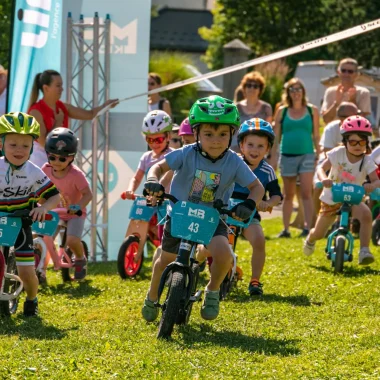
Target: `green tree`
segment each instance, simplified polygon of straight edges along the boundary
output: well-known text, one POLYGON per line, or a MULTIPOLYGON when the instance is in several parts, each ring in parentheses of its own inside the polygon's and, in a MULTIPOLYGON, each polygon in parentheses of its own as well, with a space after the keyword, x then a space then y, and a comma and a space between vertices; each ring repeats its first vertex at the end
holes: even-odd
MULTIPOLYGON (((186 64, 192 64, 191 60, 187 55, 173 52, 155 52, 150 56, 149 71, 159 74, 162 80, 162 85, 166 85, 190 78, 192 76, 186 68, 186 64)), ((190 108, 192 104, 197 98, 197 86, 195 84, 182 87, 169 91, 161 93, 161 95, 170 101, 173 113, 173 116, 177 122, 181 122, 190 108)))
POLYGON ((12 0, 1 0, 0 7, 0 64, 7 68, 8 68, 9 64, 10 54, 10 49, 11 23, 12 0))

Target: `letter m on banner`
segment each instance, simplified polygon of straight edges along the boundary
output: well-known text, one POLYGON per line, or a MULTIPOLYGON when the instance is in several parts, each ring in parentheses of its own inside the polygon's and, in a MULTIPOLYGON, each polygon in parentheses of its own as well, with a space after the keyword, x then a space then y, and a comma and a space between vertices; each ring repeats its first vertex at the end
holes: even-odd
POLYGON ((62 11, 62 0, 15 0, 12 40, 12 51, 10 69, 10 80, 8 104, 8 112, 17 111, 27 111, 28 103, 34 77, 38 73, 48 69, 60 71, 61 51, 62 11))

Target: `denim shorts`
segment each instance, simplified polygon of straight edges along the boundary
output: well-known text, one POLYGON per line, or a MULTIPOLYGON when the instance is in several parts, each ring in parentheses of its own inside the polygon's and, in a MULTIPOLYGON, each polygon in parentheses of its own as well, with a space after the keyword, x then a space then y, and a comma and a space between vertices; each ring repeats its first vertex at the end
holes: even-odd
MULTIPOLYGON (((177 254, 178 252, 181 240, 180 238, 173 237, 171 234, 171 218, 167 215, 164 229, 162 241, 162 249, 168 253, 177 254)), ((228 234, 226 225, 220 220, 219 223, 213 236, 213 237, 218 236, 224 236, 228 240, 228 234)))
POLYGON ((282 177, 294 177, 302 173, 314 173, 315 169, 315 155, 313 152, 312 154, 308 154, 292 156, 289 156, 281 154, 280 161, 280 171, 282 177))

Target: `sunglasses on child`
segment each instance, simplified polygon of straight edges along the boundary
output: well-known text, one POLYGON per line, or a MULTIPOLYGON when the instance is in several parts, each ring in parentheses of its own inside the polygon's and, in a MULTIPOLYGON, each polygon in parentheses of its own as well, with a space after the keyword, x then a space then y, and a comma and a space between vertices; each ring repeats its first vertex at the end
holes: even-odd
POLYGON ((261 87, 261 85, 256 83, 246 83, 245 86, 245 88, 247 88, 260 89, 261 87))
POLYGON ((345 73, 352 74, 356 72, 356 70, 350 69, 340 69, 341 74, 342 73, 345 73))
POLYGON ((67 161, 69 157, 61 157, 63 156, 58 157, 51 155, 48 156, 48 161, 54 161, 58 160, 58 161, 62 162, 62 163, 67 161))
POLYGON ((289 92, 294 93, 298 93, 303 91, 304 90, 300 87, 290 87, 289 90, 289 92))
POLYGON ((352 146, 357 146, 359 143, 359 146, 363 147, 366 146, 367 142, 367 140, 347 140, 349 145, 352 146))
POLYGON ((156 143, 157 144, 161 144, 165 141, 166 137, 163 136, 161 137, 154 138, 146 137, 146 140, 148 144, 152 144, 156 143))

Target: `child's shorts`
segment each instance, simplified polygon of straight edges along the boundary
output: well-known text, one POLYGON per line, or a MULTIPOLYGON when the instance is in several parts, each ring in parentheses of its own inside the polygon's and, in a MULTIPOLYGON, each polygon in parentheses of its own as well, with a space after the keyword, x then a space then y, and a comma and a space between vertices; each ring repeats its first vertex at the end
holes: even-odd
MULTIPOLYGON (((165 252, 176 254, 178 253, 179 247, 181 240, 180 238, 173 237, 171 234, 171 218, 167 215, 164 229, 162 241, 162 248, 165 252)), ((213 237, 218 236, 223 236, 228 238, 227 226, 220 220, 219 223, 213 236, 213 237)))
POLYGON ((67 224, 67 236, 74 236, 79 238, 80 239, 82 238, 84 227, 85 222, 85 218, 81 218, 79 217, 77 218, 70 219, 66 222, 67 224))
POLYGON ((327 216, 325 217, 335 216, 340 209, 342 205, 341 203, 337 203, 332 205, 327 204, 321 201, 321 207, 319 213, 320 216, 327 216))
POLYGON ((16 266, 35 266, 34 252, 33 241, 32 231, 30 226, 25 226, 23 225, 17 238, 14 246, 15 250, 16 266))

